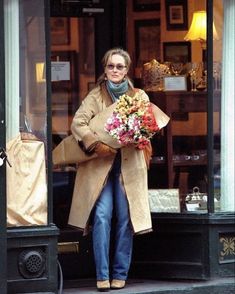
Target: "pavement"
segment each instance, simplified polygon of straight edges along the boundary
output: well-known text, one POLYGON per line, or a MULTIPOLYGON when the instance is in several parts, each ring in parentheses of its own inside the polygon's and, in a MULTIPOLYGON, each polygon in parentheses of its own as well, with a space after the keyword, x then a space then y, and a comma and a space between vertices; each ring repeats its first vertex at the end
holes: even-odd
MULTIPOLYGON (((175 281, 170 280, 135 280, 131 279, 127 281, 125 288, 120 290, 111 290, 105 293, 124 294, 162 294, 174 294, 172 293, 181 294, 235 294, 235 277, 227 278, 219 278, 213 279, 206 281, 179 280, 175 281)), ((88 294, 99 293, 96 288, 96 280, 89 280, 65 281, 63 285, 63 291, 57 294, 88 294)))

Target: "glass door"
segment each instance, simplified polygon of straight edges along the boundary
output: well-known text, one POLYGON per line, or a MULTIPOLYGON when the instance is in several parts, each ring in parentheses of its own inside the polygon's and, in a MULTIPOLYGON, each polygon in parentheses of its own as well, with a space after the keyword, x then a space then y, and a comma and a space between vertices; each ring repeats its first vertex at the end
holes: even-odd
MULTIPOLYGON (((51 95, 52 119, 52 145, 53 151, 63 139, 71 134, 70 127, 74 114, 82 101, 95 84, 95 17, 50 17, 51 47, 51 79, 52 91, 51 95)), ((68 221, 73 193, 74 182, 77 170, 76 164, 53 164, 53 221, 60 230, 59 243, 58 242, 59 254, 59 260, 63 270, 64 279, 86 278, 94 275, 94 269, 91 245, 90 236, 84 238, 79 230, 74 227, 68 226, 68 221)))
MULTIPOLYGON (((61 141, 61 140, 71 134, 70 127, 74 114, 82 101, 88 92, 95 84, 95 46, 94 42, 95 26, 94 27, 95 19, 92 17, 50 17, 51 44, 51 72, 52 94, 52 143, 54 149, 61 141)), ((74 180, 77 168, 75 165, 54 165, 53 174, 54 215, 54 223, 61 229, 66 229, 68 218, 73 190, 74 180)))

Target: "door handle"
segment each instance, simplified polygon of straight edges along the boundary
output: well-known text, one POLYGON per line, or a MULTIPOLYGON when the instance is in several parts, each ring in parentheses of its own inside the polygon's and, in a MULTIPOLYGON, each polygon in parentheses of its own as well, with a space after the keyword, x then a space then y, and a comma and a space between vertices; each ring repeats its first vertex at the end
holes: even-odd
POLYGON ((7 154, 5 150, 3 149, 5 148, 0 147, 0 165, 1 167, 4 163, 6 161, 11 168, 12 166, 9 161, 7 157, 7 154))

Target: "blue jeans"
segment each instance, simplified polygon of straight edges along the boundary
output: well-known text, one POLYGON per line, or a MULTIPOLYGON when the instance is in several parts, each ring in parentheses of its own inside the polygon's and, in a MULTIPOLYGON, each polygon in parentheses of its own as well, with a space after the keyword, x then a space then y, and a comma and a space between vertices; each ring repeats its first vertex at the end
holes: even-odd
POLYGON ((103 189, 94 209, 92 238, 93 236, 93 248, 96 267, 96 272, 97 280, 109 280, 109 266, 111 269, 113 279, 126 280, 130 265, 132 253, 133 236, 129 213, 128 203, 125 192, 120 180, 121 168, 121 158, 119 152, 116 157, 111 171, 106 184, 103 189), (115 235, 114 253, 112 267, 110 267, 109 262, 110 240, 110 236, 112 224, 112 218, 114 212, 115 214, 115 235))

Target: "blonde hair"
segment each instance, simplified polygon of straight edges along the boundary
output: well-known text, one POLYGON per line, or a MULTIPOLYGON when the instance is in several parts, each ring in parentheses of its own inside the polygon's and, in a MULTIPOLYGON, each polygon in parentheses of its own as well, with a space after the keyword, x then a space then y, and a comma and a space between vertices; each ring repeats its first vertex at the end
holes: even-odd
MULTIPOLYGON (((131 59, 129 53, 121 48, 117 47, 115 48, 113 48, 107 51, 103 57, 102 62, 103 68, 104 70, 111 56, 115 55, 119 55, 123 57, 125 62, 125 65, 127 68, 128 71, 131 65, 131 59)), ((101 84, 106 78, 105 73, 104 73, 102 74, 101 74, 97 81, 97 84, 101 84)), ((126 78, 128 81, 128 83, 132 89, 134 87, 129 77, 127 75, 126 78)))

